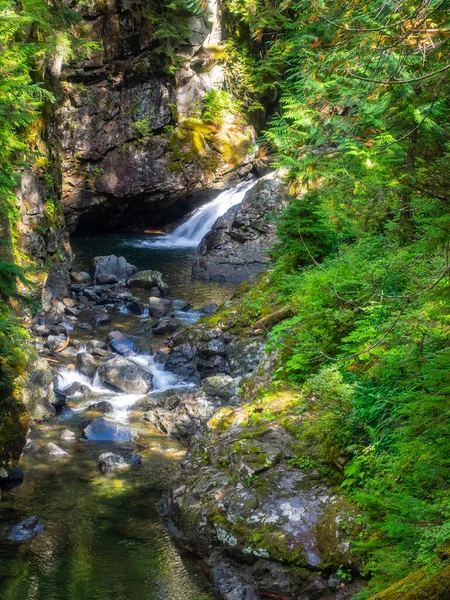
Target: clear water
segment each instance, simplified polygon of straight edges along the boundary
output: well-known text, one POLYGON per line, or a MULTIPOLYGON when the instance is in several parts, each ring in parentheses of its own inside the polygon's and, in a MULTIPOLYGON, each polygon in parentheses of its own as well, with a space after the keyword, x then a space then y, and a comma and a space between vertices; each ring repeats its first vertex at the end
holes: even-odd
POLYGON ((191 278, 193 261, 199 256, 197 249, 192 247, 165 246, 159 243, 159 236, 115 234, 90 234, 79 236, 74 236, 71 241, 73 251, 75 255, 74 266, 75 270, 93 271, 91 267, 93 258, 100 255, 111 254, 123 256, 140 270, 155 269, 161 271, 164 279, 169 285, 169 296, 173 299, 177 298, 187 300, 197 307, 203 306, 211 302, 222 302, 230 297, 236 285, 211 282, 196 281, 191 278))

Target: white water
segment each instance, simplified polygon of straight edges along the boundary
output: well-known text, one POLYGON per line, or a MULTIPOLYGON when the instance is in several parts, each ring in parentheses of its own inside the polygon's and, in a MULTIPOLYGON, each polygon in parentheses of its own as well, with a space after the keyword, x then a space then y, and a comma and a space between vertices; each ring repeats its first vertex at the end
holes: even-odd
MULTIPOLYGON (((143 398, 146 394, 130 394, 112 391, 111 389, 104 386, 97 372, 92 381, 87 377, 75 370, 61 369, 58 375, 58 388, 63 390, 73 383, 78 382, 90 388, 92 392, 92 396, 88 398, 83 402, 78 405, 74 412, 80 412, 86 409, 89 405, 102 400, 110 402, 114 406, 114 411, 104 416, 125 424, 128 420, 128 411, 139 399, 143 398)), ((151 355, 136 355, 128 358, 132 361, 145 370, 151 373, 153 377, 153 392, 159 392, 171 389, 184 389, 192 386, 194 384, 188 384, 182 381, 174 374, 164 370, 163 367, 156 363, 151 355)), ((71 398, 75 399, 80 398, 81 394, 77 392, 71 398)))
POLYGON ((255 185, 256 181, 241 184, 236 187, 221 193, 213 200, 197 209, 186 222, 179 226, 170 234, 160 239, 153 241, 143 241, 140 245, 147 247, 197 247, 203 238, 211 229, 218 218, 222 216, 232 207, 242 202, 246 193, 255 185))

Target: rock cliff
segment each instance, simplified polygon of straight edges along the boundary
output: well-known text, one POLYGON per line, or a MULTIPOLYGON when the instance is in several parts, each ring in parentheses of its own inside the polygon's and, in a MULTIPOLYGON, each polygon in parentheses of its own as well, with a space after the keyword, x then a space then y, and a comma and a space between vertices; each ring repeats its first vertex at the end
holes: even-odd
POLYGON ((68 228, 113 228, 126 226, 143 229, 173 221, 174 211, 180 216, 212 192, 247 176, 252 167, 247 154, 254 135, 242 116, 231 110, 220 121, 206 122, 201 115, 208 93, 223 88, 224 72, 221 62, 221 17, 218 0, 209 0, 206 10, 199 17, 179 9, 172 19, 177 19, 179 30, 160 33, 165 26, 163 6, 150 0, 98 2, 91 0, 76 7, 84 18, 84 34, 98 46, 94 54, 82 63, 64 67, 62 74, 63 99, 56 113, 55 134, 61 145, 62 201, 68 228), (177 41, 166 38, 179 35, 177 41))

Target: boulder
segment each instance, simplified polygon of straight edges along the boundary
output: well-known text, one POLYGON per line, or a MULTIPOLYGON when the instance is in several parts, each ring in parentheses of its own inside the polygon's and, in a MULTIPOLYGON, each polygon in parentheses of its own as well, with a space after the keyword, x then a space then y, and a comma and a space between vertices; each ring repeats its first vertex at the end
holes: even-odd
POLYGON ((104 473, 108 473, 116 470, 120 468, 126 467, 126 463, 124 457, 120 455, 111 452, 107 452, 100 455, 98 464, 100 471, 104 473))
POLYGON ((79 352, 76 356, 76 367, 79 372, 84 375, 91 378, 94 377, 96 371, 99 365, 95 359, 90 353, 86 352, 79 352))
POLYGON ((31 516, 17 524, 13 527, 7 538, 11 542, 21 542, 36 536, 44 531, 45 527, 38 518, 37 516, 31 516))
POLYGON ((50 442, 46 445, 46 449, 49 455, 56 456, 65 456, 69 454, 65 451, 61 448, 55 444, 51 442, 50 442))
POLYGON ((166 317, 157 322, 152 328, 152 333, 155 335, 168 335, 173 333, 179 328, 179 324, 172 319, 166 317))
POLYGON ((171 303, 169 300, 152 296, 149 299, 149 316, 153 318, 157 318, 159 319, 163 317, 170 312, 171 308, 171 303))
POLYGON ((114 255, 107 256, 94 257, 94 265, 95 269, 94 276, 94 281, 99 284, 117 283, 118 282, 125 284, 129 280, 131 276, 137 272, 137 268, 133 265, 127 262, 124 257, 118 257, 114 255))
POLYGON ((172 303, 173 309, 179 311, 187 311, 191 309, 192 308, 191 304, 188 301, 176 299, 172 301, 172 303))
POLYGON ((57 401, 54 390, 53 376, 46 360, 42 358, 37 360, 31 361, 29 368, 31 373, 24 383, 21 398, 22 402, 34 420, 38 422, 47 420, 55 415, 55 405, 57 401))
POLYGON ((144 271, 140 271, 134 274, 128 281, 128 286, 132 288, 138 288, 150 290, 154 287, 158 289, 162 297, 167 297, 169 290, 168 284, 163 281, 162 275, 159 271, 151 270, 146 270, 144 271))
POLYGON ((114 421, 102 417, 98 417, 89 424, 83 431, 83 436, 87 439, 93 441, 112 441, 129 442, 133 440, 137 435, 135 431, 114 421))
POLYGON ((68 441, 75 441, 76 438, 76 434, 70 430, 68 429, 64 429, 61 433, 60 435, 60 439, 67 442, 68 441))
POLYGON ((111 318, 109 314, 104 312, 99 312, 94 315, 94 324, 97 326, 101 326, 107 324, 111 321, 111 318))
POLYGON ((226 375, 215 375, 210 377, 209 377, 202 380, 202 388, 206 394, 212 397, 221 398, 229 404, 237 402, 238 386, 236 381, 233 377, 226 375))
POLYGON ((46 340, 45 344, 47 348, 53 352, 59 352, 63 350, 68 344, 68 340, 66 335, 60 334, 58 335, 49 335, 46 340))
POLYGON ((234 377, 247 375, 256 369, 261 360, 265 355, 265 348, 267 341, 262 337, 254 337, 252 338, 237 338, 229 343, 226 348, 226 353, 230 366, 231 373, 234 377))
POLYGON ((198 358, 197 348, 189 342, 184 344, 181 344, 172 349, 165 361, 165 369, 170 372, 174 373, 180 377, 183 381, 188 382, 198 383, 200 379, 200 375, 197 368, 198 358))
POLYGON ((9 491, 22 484, 24 477, 22 470, 16 467, 8 474, 4 469, 0 468, 0 490, 9 491), (4 477, 2 476, 1 471, 3 471, 4 477))
POLYGON ((104 400, 88 405, 86 410, 89 411, 94 411, 104 413, 108 413, 113 412, 114 408, 112 404, 109 402, 104 400))
POLYGON ((152 388, 152 375, 141 367, 126 358, 117 356, 109 360, 98 370, 98 375, 103 382, 108 384, 125 393, 131 393, 144 394, 149 392, 152 388))
POLYGON ((54 302, 70 296, 70 279, 67 265, 64 261, 60 263, 54 263, 51 267, 49 271, 42 290, 42 306, 45 311, 49 310, 54 302))
POLYGON ((75 284, 89 284, 91 281, 91 276, 86 272, 74 272, 73 270, 70 274, 70 278, 72 283, 75 284))
POLYGON ((275 241, 276 224, 273 218, 283 207, 286 202, 287 195, 280 181, 273 178, 264 178, 255 184, 246 194, 242 203, 229 209, 225 214, 216 221, 212 229, 202 240, 200 246, 201 257, 193 264, 193 278, 216 281, 233 282, 241 282, 250 279, 257 273, 267 268, 269 261, 268 251, 275 241))
POLYGON ((132 356, 135 354, 134 349, 134 345, 132 341, 119 331, 116 330, 109 333, 107 337, 108 344, 114 352, 121 355, 125 357, 132 356))

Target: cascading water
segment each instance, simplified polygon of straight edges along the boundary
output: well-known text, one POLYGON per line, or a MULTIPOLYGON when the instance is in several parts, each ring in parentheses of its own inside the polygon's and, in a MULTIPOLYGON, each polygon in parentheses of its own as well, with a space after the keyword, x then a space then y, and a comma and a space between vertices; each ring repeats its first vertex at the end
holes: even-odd
POLYGON ((211 229, 218 218, 222 216, 232 207, 242 202, 246 193, 255 185, 256 181, 255 180, 240 184, 236 187, 221 193, 213 200, 197 209, 186 222, 179 226, 170 234, 161 239, 153 241, 144 242, 145 246, 152 247, 197 247, 203 238, 211 229))

